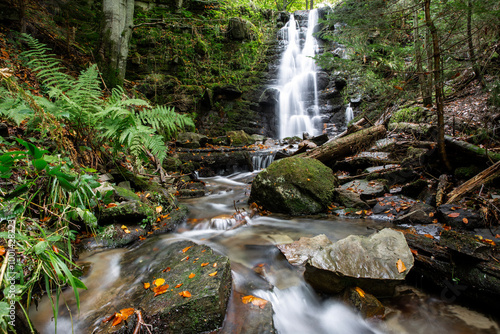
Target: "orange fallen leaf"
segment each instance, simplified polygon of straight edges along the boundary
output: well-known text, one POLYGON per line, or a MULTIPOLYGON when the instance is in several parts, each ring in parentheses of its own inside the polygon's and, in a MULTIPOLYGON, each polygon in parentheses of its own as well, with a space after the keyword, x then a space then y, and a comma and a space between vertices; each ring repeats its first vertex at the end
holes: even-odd
POLYGON ((110 203, 105 207, 108 208, 109 208, 117 206, 117 204, 115 203, 110 203))
POLYGON ((114 319, 112 325, 113 327, 119 324, 123 321, 123 318, 121 314, 119 313, 115 313, 114 319))
POLYGON ((430 234, 424 234, 424 236, 430 239, 435 239, 433 238, 435 237, 430 234))
POLYGON ((246 295, 248 296, 244 296, 242 297, 242 301, 245 305, 246 304, 252 301, 255 297, 252 295, 246 295))
POLYGON ((191 293, 190 292, 186 290, 187 291, 183 291, 179 293, 180 296, 188 298, 189 297, 191 297, 191 293))
POLYGON ((455 212, 453 213, 448 214, 449 217, 454 218, 458 217, 460 214, 461 213, 455 212))
POLYGON ((206 262, 204 263, 202 263, 201 266, 202 267, 206 266, 210 263, 206 262))
POLYGON ((164 285, 158 286, 154 288, 153 287, 153 292, 155 292, 154 298, 155 297, 164 293, 168 290, 169 286, 168 284, 164 285))
POLYGON ((187 246, 189 247, 185 247, 182 251, 184 253, 192 247, 193 246, 187 246))
POLYGON ((206 249, 203 249, 201 252, 204 253, 202 252, 206 252, 206 249))
POLYGON ((451 230, 451 226, 443 225, 443 229, 447 231, 451 230))
POLYGON ((167 269, 162 270, 162 272, 168 272, 172 269, 169 267, 165 268, 167 269))
POLYGON ((214 263, 213 266, 215 269, 217 267, 217 263, 214 263))
POLYGON ((177 288, 178 288, 182 286, 184 284, 182 283, 178 284, 174 287, 177 288))
POLYGON ((263 308, 268 302, 269 301, 250 295, 246 296, 243 296, 242 298, 242 302, 245 304, 252 303, 252 305, 259 306, 257 307, 263 308))
POLYGON ((128 308, 120 310, 120 313, 123 319, 123 320, 127 320, 129 316, 133 314, 135 310, 134 308, 128 308))
POLYGON ((493 246, 497 245, 496 244, 493 240, 489 239, 483 239, 482 242, 489 244, 493 246))
POLYGON ((53 251, 57 254, 59 254, 59 249, 54 245, 52 245, 52 247, 53 251))
POLYGON ((415 255, 418 255, 418 251, 414 249, 410 249, 411 253, 415 255))
POLYGON ((397 266, 398 272, 401 273, 405 271, 406 269, 406 267, 401 259, 399 259, 396 264, 397 266))
POLYGON ((158 287, 164 284, 165 282, 166 281, 162 278, 159 278, 155 280, 154 279, 153 284, 157 287, 158 287))
POLYGON ((217 273, 217 271, 214 272, 209 274, 207 274, 211 277, 212 277, 216 275, 217 273))
POLYGON ((0 246, 0 256, 3 256, 5 253, 6 252, 4 247, 2 246, 0 246))
POLYGON ((432 212, 430 212, 429 215, 429 217, 434 217, 434 213, 432 212))
POLYGON ((155 210, 157 213, 161 213, 163 209, 162 206, 157 206, 155 209, 155 210))
POLYGON ((147 283, 142 284, 144 285, 144 289, 149 289, 150 287, 150 283, 147 282, 147 283))
POLYGON ((464 224, 468 224, 468 219, 467 218, 463 218, 462 220, 464 224))
POLYGON ((500 234, 496 234, 495 237, 496 238, 500 238, 500 234))
POLYGON ((187 277, 191 279, 192 278, 196 276, 194 275, 196 274, 192 273, 187 277))
POLYGON ((359 297, 363 298, 365 297, 365 293, 361 288, 357 287, 356 286, 355 291, 361 296, 359 297))

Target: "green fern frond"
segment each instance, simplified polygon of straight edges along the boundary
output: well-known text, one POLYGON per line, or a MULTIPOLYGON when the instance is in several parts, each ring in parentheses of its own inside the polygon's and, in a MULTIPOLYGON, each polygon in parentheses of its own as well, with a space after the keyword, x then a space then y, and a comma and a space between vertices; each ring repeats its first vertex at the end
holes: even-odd
POLYGON ((2 96, 0 99, 0 115, 1 115, 15 122, 18 127, 23 120, 27 119, 34 114, 30 107, 26 103, 19 95, 13 97, 8 90, 0 87, 0 96, 2 96))
POLYGON ((60 66, 60 60, 56 58, 54 54, 47 54, 51 50, 44 44, 39 42, 38 40, 27 34, 22 34, 22 38, 29 46, 30 50, 22 53, 22 55, 29 58, 28 65, 35 71, 37 76, 43 84, 49 87, 55 87, 63 91, 65 91, 72 87, 74 79, 70 76, 60 71, 64 69, 64 67, 60 66))

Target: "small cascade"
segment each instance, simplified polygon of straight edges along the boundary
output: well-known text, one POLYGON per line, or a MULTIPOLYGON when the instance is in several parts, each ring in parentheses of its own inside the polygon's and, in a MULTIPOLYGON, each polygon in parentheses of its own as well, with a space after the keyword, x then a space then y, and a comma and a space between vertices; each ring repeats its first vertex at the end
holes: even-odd
POLYGON ((259 152, 255 152, 255 153, 252 157, 252 165, 254 170, 260 170, 266 168, 273 162, 275 157, 275 153, 268 151, 263 151, 259 152))
POLYGON ((232 215, 222 215, 211 218, 209 221, 202 222, 198 224, 194 227, 194 230, 214 230, 223 231, 232 229, 239 225, 250 222, 250 216, 245 212, 239 212, 232 215))
POLYGON ((282 38, 286 44, 286 49, 283 55, 280 66, 279 71, 280 96, 279 101, 279 138, 299 136, 306 132, 310 135, 317 135, 321 133, 321 128, 322 124, 314 124, 321 121, 318 103, 317 74, 316 66, 313 58, 318 52, 318 43, 313 35, 314 29, 318 21, 318 14, 316 9, 309 11, 307 29, 303 46, 301 48, 301 28, 293 15, 291 15, 289 21, 280 31, 282 38))
POLYGON ((350 121, 354 118, 353 110, 351 106, 351 103, 349 103, 349 104, 346 108, 345 113, 345 115, 346 127, 350 121))

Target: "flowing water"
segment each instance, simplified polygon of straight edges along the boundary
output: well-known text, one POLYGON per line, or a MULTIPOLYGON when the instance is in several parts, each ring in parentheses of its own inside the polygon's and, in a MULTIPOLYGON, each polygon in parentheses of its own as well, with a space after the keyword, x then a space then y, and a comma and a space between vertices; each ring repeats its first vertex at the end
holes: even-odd
MULTIPOLYGON (((366 321, 353 311, 331 296, 318 295, 303 279, 301 271, 289 264, 274 245, 304 236, 309 237, 324 233, 334 242, 351 234, 368 235, 383 223, 369 219, 321 218, 308 217, 292 218, 283 215, 255 216, 251 219, 244 213, 252 179, 256 173, 239 173, 225 177, 219 176, 203 179, 207 186, 207 196, 183 201, 190 209, 189 219, 174 233, 148 239, 153 246, 158 247, 174 241, 187 239, 208 246, 230 258, 233 278, 233 293, 252 294, 271 301, 274 312, 274 324, 279 333, 315 333, 352 334, 385 333, 403 334, 480 333, 498 333, 498 328, 492 321, 480 314, 455 305, 450 305, 410 287, 405 287, 399 297, 385 302, 391 306, 385 321, 366 321), (232 230, 235 223, 232 217, 237 209, 247 224, 232 230), (265 268, 264 272, 255 272, 256 267, 265 268)), ((58 333, 71 333, 72 327, 75 333, 92 333, 93 328, 83 325, 85 319, 91 316, 96 310, 105 309, 115 300, 123 297, 131 287, 140 284, 140 277, 126 274, 128 268, 122 268, 121 261, 130 252, 152 251, 138 244, 126 249, 107 250, 85 257, 82 261, 93 263, 90 272, 83 280, 89 290, 81 292, 81 310, 79 315, 73 311, 73 325, 65 306, 60 307, 61 313, 58 322, 58 333)), ((251 326, 254 319, 241 308, 241 300, 233 296, 230 300, 225 323, 220 333, 239 333, 242 328, 234 327, 237 320, 244 323, 239 326, 251 326)), ((37 311, 30 310, 36 326, 42 333, 54 333, 51 309, 47 300, 41 300, 37 311)), ((75 309, 72 291, 66 291, 62 298, 75 309)))
POLYGON ((304 27, 300 27, 293 14, 285 26, 281 30, 282 38, 286 44, 286 48, 283 54, 279 70, 280 95, 279 106, 279 137, 282 138, 296 136, 301 136, 305 132, 313 136, 321 133, 321 128, 322 124, 318 104, 317 73, 317 69, 313 57, 318 53, 318 45, 313 33, 318 20, 318 15, 317 10, 310 10, 307 23, 308 22, 304 40, 304 27))
POLYGON ((346 127, 350 121, 354 118, 353 107, 352 109, 350 102, 346 108, 345 115, 346 127))

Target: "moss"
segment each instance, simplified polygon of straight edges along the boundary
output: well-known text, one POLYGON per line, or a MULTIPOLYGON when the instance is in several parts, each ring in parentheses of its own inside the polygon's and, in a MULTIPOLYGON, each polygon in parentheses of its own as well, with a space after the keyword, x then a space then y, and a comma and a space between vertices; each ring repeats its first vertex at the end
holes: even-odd
POLYGON ((454 172, 454 176, 458 179, 469 179, 471 178, 480 172, 481 172, 481 169, 474 165, 470 165, 472 166, 464 167, 460 167, 456 168, 454 172))

